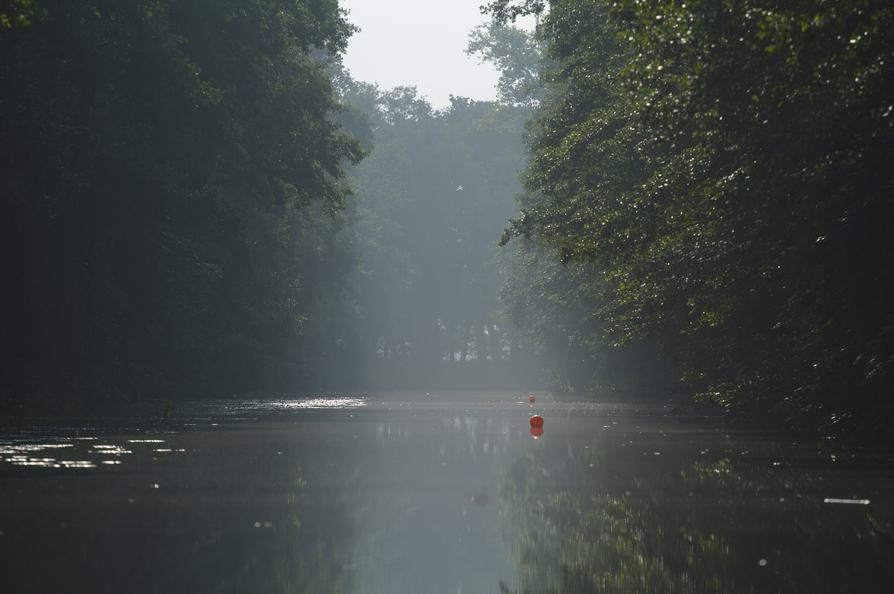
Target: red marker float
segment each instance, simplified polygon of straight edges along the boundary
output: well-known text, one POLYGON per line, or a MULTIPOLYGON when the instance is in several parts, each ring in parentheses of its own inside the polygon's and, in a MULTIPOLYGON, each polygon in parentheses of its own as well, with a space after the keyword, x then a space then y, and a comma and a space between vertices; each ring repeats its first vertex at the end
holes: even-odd
POLYGON ((539 415, 534 415, 530 417, 530 423, 531 427, 542 427, 544 423, 543 417, 539 415))

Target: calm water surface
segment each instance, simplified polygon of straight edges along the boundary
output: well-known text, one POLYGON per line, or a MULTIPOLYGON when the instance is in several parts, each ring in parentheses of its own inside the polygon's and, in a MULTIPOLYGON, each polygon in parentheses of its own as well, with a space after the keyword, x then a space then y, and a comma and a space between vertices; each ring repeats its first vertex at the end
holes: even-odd
POLYGON ((894 592, 894 457, 890 453, 845 447, 834 441, 731 430, 717 418, 671 415, 665 407, 593 402, 583 397, 541 395, 532 410, 520 394, 494 393, 443 394, 405 393, 222 401, 181 406, 165 421, 54 424, 0 434, 0 562, 4 593, 343 593, 370 594, 583 593, 894 592), (546 418, 542 437, 531 436, 528 419, 535 412, 546 418))

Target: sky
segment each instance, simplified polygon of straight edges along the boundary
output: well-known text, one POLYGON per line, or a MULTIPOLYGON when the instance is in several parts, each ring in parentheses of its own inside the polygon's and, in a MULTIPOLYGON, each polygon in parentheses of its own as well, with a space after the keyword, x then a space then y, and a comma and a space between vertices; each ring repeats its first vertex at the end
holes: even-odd
POLYGON ((352 37, 343 62, 356 80, 376 82, 384 89, 402 85, 414 85, 437 109, 448 105, 450 94, 488 101, 496 97, 497 71, 489 64, 478 64, 478 57, 465 55, 469 32, 477 25, 487 21, 487 17, 481 14, 479 8, 487 0, 341 0, 340 5, 349 11, 348 20, 363 29, 352 37))

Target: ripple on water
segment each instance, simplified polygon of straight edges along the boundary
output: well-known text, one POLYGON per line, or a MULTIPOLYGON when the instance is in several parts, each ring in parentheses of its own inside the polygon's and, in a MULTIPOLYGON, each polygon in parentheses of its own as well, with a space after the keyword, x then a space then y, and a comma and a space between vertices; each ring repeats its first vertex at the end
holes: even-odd
POLYGON ((61 441, 39 442, 22 442, 18 441, 0 442, 0 462, 13 466, 56 469, 95 469, 98 465, 118 465, 121 461, 113 459, 133 452, 122 445, 104 443, 93 443, 78 436, 61 441), (95 459, 99 456, 115 458, 112 459, 95 459), (63 450, 66 459, 62 459, 63 450))
POLYGON ((130 454, 133 452, 121 446, 108 444, 99 444, 91 446, 101 454, 106 455, 117 455, 130 454))

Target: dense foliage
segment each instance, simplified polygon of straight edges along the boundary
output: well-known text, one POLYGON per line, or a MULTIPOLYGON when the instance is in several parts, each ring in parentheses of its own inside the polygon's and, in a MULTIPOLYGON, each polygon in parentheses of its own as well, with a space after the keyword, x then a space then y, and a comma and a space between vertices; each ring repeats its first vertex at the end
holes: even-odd
POLYGON ((894 320, 887 305, 894 283, 886 252, 894 186, 889 166, 894 148, 894 9, 880 1, 730 2, 618 0, 498 0, 489 6, 495 22, 471 33, 469 51, 501 68, 498 103, 457 99, 438 112, 410 87, 386 91, 352 80, 337 64, 351 30, 334 0, 110 1, 8 0, 0 3, 0 166, 3 178, 3 394, 208 394, 318 386, 461 384, 501 384, 537 359, 552 365, 556 384, 578 388, 628 377, 665 379, 652 346, 669 353, 693 393, 726 406, 830 424, 883 426, 889 421, 894 353, 894 320), (527 166, 520 213, 503 238, 512 245, 500 255, 494 244, 520 190, 516 174, 527 166), (519 13, 541 14, 538 38, 504 24, 519 13), (534 109, 538 115, 528 124, 530 163, 522 155, 523 125, 534 109), (353 200, 342 170, 367 151, 370 158, 350 170, 353 200))
MULTIPOLYGON (((68 395, 78 399, 107 395, 176 396, 322 388, 503 385, 513 365, 528 367, 531 359, 498 315, 497 237, 513 210, 523 162, 522 128, 531 113, 522 88, 499 103, 457 99, 439 112, 409 87, 387 91, 353 80, 337 59, 351 31, 333 0, 224 2, 138 2, 18 0, 0 5, 0 105, 3 109, 4 259, 8 287, 1 308, 10 339, 4 341, 2 396, 68 395)), ((509 27, 478 31, 480 49, 502 45, 517 51, 521 37, 509 27)), ((535 61, 523 68, 529 78, 536 76, 535 61)))
MULTIPOLYGON (((695 392, 733 408, 749 408, 828 423, 867 421, 883 426, 889 420, 894 356, 894 319, 888 306, 894 284, 886 247, 891 229, 894 143, 894 8, 887 2, 865 0, 785 2, 751 0, 742 2, 565 0, 550 2, 539 30, 557 67, 545 74, 550 92, 536 123, 522 212, 504 239, 526 235, 564 262, 582 264, 590 271, 577 281, 598 305, 598 338, 610 344, 646 337, 656 338, 674 358, 695 392)), ((545 3, 500 1, 490 5, 498 21, 526 11, 542 11, 545 3)))
POLYGON ((360 158, 358 143, 339 132, 329 75, 319 56, 341 52, 351 31, 333 0, 199 0, 195 1, 15 0, 0 7, 0 165, 4 182, 2 223, 3 293, 2 392, 13 395, 43 393, 76 395, 201 393, 269 388, 292 384, 299 373, 294 345, 308 309, 320 287, 304 279, 330 257, 332 231, 346 191, 340 179, 344 162, 360 158))

